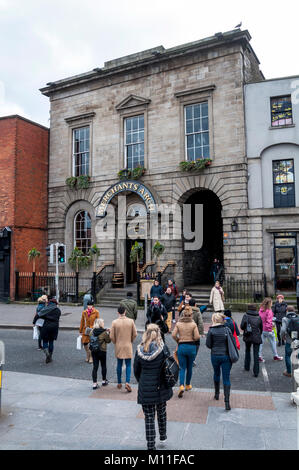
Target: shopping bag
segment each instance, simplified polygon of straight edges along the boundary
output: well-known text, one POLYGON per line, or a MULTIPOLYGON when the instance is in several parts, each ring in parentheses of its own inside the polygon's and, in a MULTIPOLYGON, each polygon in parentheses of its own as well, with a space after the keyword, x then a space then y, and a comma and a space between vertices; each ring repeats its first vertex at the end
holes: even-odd
POLYGON ((77 337, 77 341, 76 348, 77 350, 81 350, 82 344, 81 340, 81 336, 80 335, 77 337))
POLYGON ((33 338, 34 340, 38 340, 39 338, 39 333, 38 328, 39 327, 35 326, 33 328, 33 338))

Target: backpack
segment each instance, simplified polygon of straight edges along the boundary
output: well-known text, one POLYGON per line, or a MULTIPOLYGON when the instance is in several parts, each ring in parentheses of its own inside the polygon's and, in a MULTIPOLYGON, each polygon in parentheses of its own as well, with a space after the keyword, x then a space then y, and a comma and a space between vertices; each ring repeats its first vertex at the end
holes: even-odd
POLYGON ((252 327, 249 321, 249 319, 247 315, 246 316, 246 328, 244 332, 246 334, 251 334, 252 332, 252 327))
POLYGON ((291 317, 288 323, 287 330, 287 332, 291 338, 292 338, 291 334, 293 330, 297 332, 297 339, 299 339, 299 316, 295 316, 297 317, 291 317))
POLYGON ((99 352, 101 350, 100 347, 100 343, 97 337, 92 334, 91 333, 90 338, 89 348, 91 352, 99 352))
POLYGON ((174 357, 170 356, 166 357, 162 365, 162 380, 167 388, 171 388, 171 387, 175 386, 179 376, 179 367, 174 357))

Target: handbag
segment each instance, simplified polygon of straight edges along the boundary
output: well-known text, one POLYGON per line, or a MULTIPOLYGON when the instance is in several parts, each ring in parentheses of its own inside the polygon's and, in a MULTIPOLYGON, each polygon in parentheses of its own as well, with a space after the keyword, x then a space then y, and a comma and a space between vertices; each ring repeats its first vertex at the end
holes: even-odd
POLYGON ((81 336, 80 334, 77 338, 76 343, 76 348, 77 350, 81 350, 82 345, 81 336))
POLYGON ((39 333, 38 328, 39 327, 35 326, 33 328, 33 338, 34 340, 38 340, 39 338, 39 333))
POLYGON ((179 375, 179 366, 176 360, 173 356, 170 356, 166 357, 162 365, 161 376, 161 381, 164 383, 166 388, 170 388, 174 387, 178 379, 179 375))
POLYGON ((239 357, 239 353, 237 348, 236 343, 234 340, 234 338, 229 328, 226 327, 227 333, 226 333, 228 349, 229 357, 232 363, 236 363, 238 361, 239 357))
POLYGON ((234 326, 234 331, 233 335, 235 339, 236 343, 237 349, 240 350, 240 343, 237 335, 236 332, 235 322, 233 322, 234 326))

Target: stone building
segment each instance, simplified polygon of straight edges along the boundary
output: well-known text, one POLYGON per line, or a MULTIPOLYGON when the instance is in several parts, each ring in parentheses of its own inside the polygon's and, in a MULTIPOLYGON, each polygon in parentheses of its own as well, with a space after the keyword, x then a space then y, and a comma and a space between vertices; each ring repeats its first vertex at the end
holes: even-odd
MULTIPOLYGON (((113 237, 113 209, 117 209, 125 195, 126 212, 129 219, 137 215, 147 218, 162 204, 192 205, 203 204, 203 245, 195 250, 187 250, 186 241, 176 229, 169 240, 163 239, 163 232, 149 238, 144 235, 145 225, 136 235, 144 248, 144 261, 152 260, 152 244, 158 239, 166 247, 160 263, 173 259, 177 262, 176 281, 179 286, 205 283, 210 280, 210 267, 215 256, 224 263, 226 274, 242 279, 261 277, 263 272, 261 255, 255 249, 259 221, 248 219, 247 168, 244 111, 244 84, 264 80, 257 58, 251 46, 249 32, 238 29, 165 50, 162 46, 106 62, 103 67, 79 75, 49 83, 40 91, 50 99, 51 111, 49 176, 49 243, 59 242, 67 244, 67 258, 76 244, 85 251, 96 242, 101 251, 98 265, 106 261, 115 261, 115 271, 124 273, 126 282, 133 282, 135 277, 128 259, 133 241, 128 235, 113 237), (182 171, 181 162, 197 161, 204 158, 211 159, 211 164, 191 171, 182 171), (130 175, 124 180, 119 177, 139 166, 146 169, 139 180, 134 181, 130 175), (87 189, 70 188, 66 183, 81 183, 85 184, 84 175, 89 176, 87 189), (98 234, 109 234, 104 241, 98 234)), ((177 215, 171 218, 171 228, 177 221, 177 215)), ((115 213, 122 219, 121 211, 115 213)))
POLYGON ((28 251, 34 248, 41 252, 41 256, 37 262, 37 269, 43 271, 47 270, 46 248, 47 244, 47 220, 48 198, 47 184, 48 180, 48 151, 49 129, 36 123, 17 115, 0 117, 0 251, 0 299, 14 298, 15 288, 15 271, 23 271, 28 272, 32 270, 32 266, 28 262, 28 251))
POLYGON ((257 253, 262 253, 263 266, 261 267, 266 276, 271 294, 275 290, 295 290, 295 278, 298 271, 299 193, 298 189, 299 173, 299 133, 298 129, 299 109, 299 76, 295 76, 268 80, 245 85, 245 106, 246 122, 248 169, 249 178, 248 187, 249 206, 248 215, 255 229, 257 253))

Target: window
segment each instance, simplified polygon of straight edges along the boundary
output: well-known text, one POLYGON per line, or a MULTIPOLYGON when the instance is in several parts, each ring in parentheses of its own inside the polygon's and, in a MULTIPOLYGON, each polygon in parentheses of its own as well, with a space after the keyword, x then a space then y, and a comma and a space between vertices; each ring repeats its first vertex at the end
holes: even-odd
POLYGON ((144 115, 141 115, 125 119, 125 147, 126 167, 129 169, 133 169, 139 166, 144 166, 144 115))
POLYGON ((294 160, 280 160, 278 161, 273 161, 273 176, 274 198, 274 207, 295 207, 295 195, 294 172, 294 160))
POLYGON ((185 140, 187 160, 196 160, 202 158, 210 158, 209 128, 208 107, 208 102, 204 102, 202 103, 185 106, 185 140))
POLYGON ((271 127, 275 127, 287 125, 291 125, 293 123, 292 116, 292 110, 291 95, 287 95, 289 96, 271 98, 271 127))
POLYGON ((86 255, 91 247, 91 217, 87 211, 80 211, 75 217, 74 225, 75 241, 74 245, 78 248, 83 251, 86 255))
POLYGON ((89 127, 81 127, 73 130, 73 176, 89 175, 89 160, 90 138, 90 131, 89 127))

